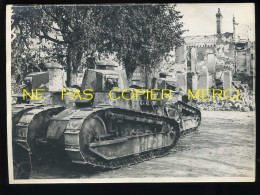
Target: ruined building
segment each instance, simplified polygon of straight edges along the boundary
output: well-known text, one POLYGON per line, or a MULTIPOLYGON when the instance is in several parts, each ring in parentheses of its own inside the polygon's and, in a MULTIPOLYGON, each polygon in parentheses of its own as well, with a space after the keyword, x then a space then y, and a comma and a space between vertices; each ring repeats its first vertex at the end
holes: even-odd
MULTIPOLYGON (((211 72, 227 70, 231 70, 231 71, 235 72, 235 68, 239 68, 236 70, 239 72, 244 72, 253 73, 253 66, 250 61, 254 60, 254 53, 253 55, 254 50, 253 45, 249 40, 241 39, 237 35, 236 30, 236 26, 239 24, 235 22, 235 17, 232 18, 233 32, 228 32, 222 33, 222 20, 223 16, 219 8, 216 14, 216 34, 210 35, 189 36, 185 37, 185 43, 188 49, 195 48, 193 52, 197 52, 197 70, 200 70, 204 66, 211 72), (216 60, 216 68, 209 67, 209 64, 207 62, 208 54, 215 54, 216 60), (242 49, 244 52, 237 51, 242 49), (237 49, 242 46, 243 44, 243 48, 237 49), (248 59, 246 62, 246 57, 248 59), (251 59, 248 58, 251 56, 251 59)), ((191 64, 188 63, 188 69, 192 70, 191 64)))
MULTIPOLYGON (((172 53, 174 57, 163 60, 155 70, 148 74, 146 70, 136 69, 133 78, 133 83, 136 84, 141 80, 149 80, 155 77, 159 77, 160 72, 167 72, 176 83, 176 90, 183 90, 186 94, 188 89, 195 91, 198 89, 223 88, 230 86, 232 81, 241 80, 243 84, 245 82, 240 79, 250 77, 246 83, 250 83, 253 79, 252 75, 254 68, 254 49, 251 42, 248 40, 239 39, 236 30, 237 23, 234 15, 230 23, 233 27, 233 32, 223 32, 222 23, 223 16, 219 8, 216 14, 216 33, 211 35, 201 35, 184 37, 185 44, 177 48, 172 53)), ((142 81, 143 84, 147 82, 142 81)))
MULTIPOLYGON (((216 14, 216 34, 211 35, 207 35, 189 36, 185 37, 185 43, 189 50, 193 49, 197 56, 197 70, 200 71, 202 70, 202 67, 207 68, 210 73, 214 72, 225 67, 229 67, 231 68, 234 63, 234 45, 235 41, 234 37, 235 31, 235 18, 233 17, 233 33, 228 32, 222 33, 222 19, 223 17, 219 8, 216 14), (214 54, 216 62, 216 67, 210 67, 208 63, 208 54, 212 59, 212 54, 214 54)), ((191 70, 192 69, 191 64, 188 64, 188 68, 191 70)))
MULTIPOLYGON (((233 32, 222 32, 222 22, 223 16, 219 8, 216 14, 216 34, 211 35, 207 35, 189 36, 185 37, 185 45, 187 49, 187 75, 188 89, 195 90, 201 86, 210 88, 215 87, 219 84, 223 83, 224 73, 229 71, 231 72, 226 74, 231 76, 233 80, 241 80, 241 78, 245 78, 252 83, 253 78, 254 74, 255 54, 254 44, 247 39, 241 39, 236 32, 236 28, 237 24, 234 15, 232 19, 233 32), (194 88, 194 83, 195 79, 198 83, 194 88), (200 80, 202 81, 200 85, 200 80)), ((176 51, 176 59, 178 58, 178 54, 176 51)))

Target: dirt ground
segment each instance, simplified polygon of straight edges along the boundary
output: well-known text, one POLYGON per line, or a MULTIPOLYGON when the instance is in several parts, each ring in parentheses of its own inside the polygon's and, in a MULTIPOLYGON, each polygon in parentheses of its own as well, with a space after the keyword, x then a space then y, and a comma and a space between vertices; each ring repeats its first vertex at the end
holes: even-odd
POLYGON ((45 178, 135 178, 168 177, 254 177, 255 169, 255 112, 217 111, 202 111, 202 122, 197 131, 181 137, 178 143, 172 150, 168 156, 154 159, 135 165, 115 170, 94 172, 90 174, 87 170, 79 173, 71 172, 54 165, 50 166, 46 166, 31 175, 32 179, 45 178))

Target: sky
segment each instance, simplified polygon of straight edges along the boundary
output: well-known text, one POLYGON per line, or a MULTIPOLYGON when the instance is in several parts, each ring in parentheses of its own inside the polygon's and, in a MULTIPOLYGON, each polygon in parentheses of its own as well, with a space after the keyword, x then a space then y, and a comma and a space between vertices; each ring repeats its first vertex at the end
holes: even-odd
POLYGON ((189 32, 185 32, 184 36, 195 35, 209 35, 216 34, 216 14, 219 7, 223 16, 222 21, 222 33, 227 32, 233 32, 233 28, 232 19, 234 14, 236 22, 240 24, 236 26, 236 31, 238 35, 239 32, 242 38, 245 34, 249 34, 248 38, 251 40, 255 40, 254 35, 255 22, 254 3, 229 3, 223 4, 217 3, 197 4, 177 4, 176 10, 180 11, 183 16, 182 20, 185 29, 189 29, 189 32))

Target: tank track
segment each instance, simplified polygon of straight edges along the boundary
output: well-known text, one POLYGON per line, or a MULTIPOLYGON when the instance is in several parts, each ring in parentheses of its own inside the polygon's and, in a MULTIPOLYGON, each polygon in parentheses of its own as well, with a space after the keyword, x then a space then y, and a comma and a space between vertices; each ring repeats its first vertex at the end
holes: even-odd
MULTIPOLYGON (((110 110, 117 110, 118 114, 122 114, 130 111, 133 116, 137 116, 141 115, 146 118, 153 118, 162 119, 165 121, 174 122, 178 125, 175 125, 175 129, 177 130, 177 140, 172 142, 169 146, 163 148, 155 149, 151 151, 143 152, 138 154, 122 157, 112 160, 108 160, 100 158, 96 159, 86 157, 85 155, 84 160, 85 161, 81 161, 73 160, 74 163, 83 164, 87 164, 96 167, 112 169, 116 169, 121 167, 133 165, 153 158, 160 157, 167 155, 169 152, 175 145, 181 134, 184 135, 191 132, 196 130, 196 128, 186 130, 182 132, 180 132, 179 128, 179 124, 172 118, 167 117, 163 116, 159 116, 151 113, 147 113, 130 110, 118 108, 108 108, 104 109, 101 110, 105 111, 110 110)), ((67 149, 64 149, 70 152, 77 152, 77 147, 74 146, 76 145, 66 145, 67 149)), ((199 110, 196 109, 184 103, 181 105, 184 106, 188 109, 192 109, 192 111, 193 111, 200 114, 199 110)), ((92 113, 87 117, 90 117, 96 114, 95 109, 93 109, 92 113)), ((74 129, 74 135, 80 132, 80 129, 74 129)), ((68 135, 72 132, 65 131, 64 135, 68 135)))
POLYGON ((16 178, 20 178, 21 173, 22 171, 22 175, 26 175, 26 179, 28 177, 29 173, 26 172, 30 171, 29 172, 33 170, 32 161, 32 150, 29 144, 28 143, 28 132, 29 126, 31 122, 37 115, 45 112, 54 111, 61 110, 64 108, 61 106, 45 106, 41 104, 39 104, 28 106, 28 104, 20 106, 18 106, 12 110, 13 118, 18 116, 19 122, 17 120, 17 124, 14 124, 12 132, 13 133, 12 137, 13 141, 13 155, 13 162, 14 170, 17 169, 14 173, 14 177, 16 178), (21 154, 26 155, 21 158, 21 154), (18 134, 17 131, 21 131, 18 134), (21 108, 24 107, 24 109, 21 108), (18 158, 16 157, 19 156, 18 158), (21 168, 24 167, 26 168, 21 168))
MULTIPOLYGON (((155 149, 151 151, 147 151, 137 154, 135 154, 111 160, 108 160, 100 158, 89 158, 85 156, 83 161, 71 160, 75 163, 82 164, 86 164, 95 167, 112 169, 116 169, 121 167, 133 165, 151 159, 159 157, 166 156, 169 152, 175 145, 177 141, 181 135, 185 135, 191 132, 196 130, 196 128, 189 129, 184 131, 180 131, 179 126, 175 119, 164 116, 159 116, 155 114, 125 109, 119 108, 115 108, 108 106, 100 105, 100 107, 80 109, 82 111, 74 110, 82 114, 78 114, 85 117, 81 118, 75 118, 73 115, 70 121, 77 119, 82 122, 84 120, 88 117, 94 116, 98 112, 103 112, 107 111, 112 110, 117 112, 117 114, 129 113, 133 116, 141 116, 144 118, 149 118, 161 120, 176 123, 175 128, 177 131, 177 139, 171 143, 172 144, 163 148, 155 149)), ((34 115, 39 113, 42 111, 46 111, 50 109, 58 108, 59 106, 36 106, 32 109, 28 110, 30 114, 34 115)), ((200 117, 200 111, 197 109, 182 102, 177 102, 183 107, 191 113, 197 113, 200 117)), ((31 156, 30 150, 27 143, 20 139, 21 140, 16 140, 17 144, 25 148, 31 156)), ((80 125, 77 125, 78 129, 74 129, 73 132, 74 135, 80 132, 80 125)), ((75 149, 75 145, 70 145, 72 146, 67 145, 65 149, 68 153, 68 148, 75 149)), ((67 135, 71 134, 71 130, 66 130, 63 135, 67 135)), ((28 126, 30 121, 27 121, 27 126, 28 126)), ((35 117, 31 116, 31 120, 35 117)), ((75 150, 75 152, 81 152, 76 150, 75 150)))
MULTIPOLYGON (((193 117, 196 117, 196 119, 198 122, 198 126, 200 125, 201 121, 201 113, 199 109, 189 105, 183 102, 179 101, 178 102, 174 104, 175 108, 179 106, 183 107, 182 108, 182 112, 179 112, 179 116, 180 115, 182 119, 183 117, 183 113, 184 111, 187 116, 187 114, 193 117)), ((191 130, 187 129, 189 130, 181 131, 181 135, 185 135, 191 132, 189 131, 191 130)))
POLYGON ((28 151, 30 152, 31 150, 27 140, 28 136, 28 132, 30 123, 31 123, 38 114, 40 114, 51 111, 56 112, 63 109, 63 107, 61 106, 41 106, 39 107, 35 107, 35 109, 31 109, 27 111, 29 112, 24 113, 20 120, 16 125, 16 130, 19 129, 21 133, 18 135, 13 136, 13 140, 15 140, 16 144, 20 145, 28 151), (21 132, 22 131, 24 132, 21 132))
MULTIPOLYGON (((90 165, 94 167, 99 167, 105 169, 116 169, 133 165, 147 161, 151 159, 167 156, 172 148, 175 146, 175 143, 172 143, 171 145, 162 149, 156 149, 152 151, 141 153, 137 155, 133 155, 121 158, 115 159, 117 160, 106 161, 101 159, 97 160, 94 160, 89 158, 85 158, 86 163, 81 163, 90 165)), ((197 129, 191 129, 187 131, 187 133, 181 135, 185 135, 192 132, 196 130, 197 129)))

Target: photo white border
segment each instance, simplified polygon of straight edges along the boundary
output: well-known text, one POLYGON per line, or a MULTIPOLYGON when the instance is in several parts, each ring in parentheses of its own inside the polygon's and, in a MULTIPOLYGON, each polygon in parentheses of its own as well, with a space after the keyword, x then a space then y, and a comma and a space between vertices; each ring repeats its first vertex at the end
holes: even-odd
MULTIPOLYGON (((88 179, 84 178, 74 179, 13 179, 13 168, 12 137, 12 116, 11 112, 12 108, 11 107, 12 103, 11 92, 11 17, 12 13, 11 11, 12 5, 7 5, 6 8, 6 86, 7 108, 7 134, 8 166, 9 184, 38 184, 73 183, 169 183, 173 182, 178 183, 211 182, 255 182, 255 177, 165 177, 155 178, 157 177, 151 178, 106 178, 102 179, 98 178, 92 178, 88 179)), ((254 3, 244 3, 247 4, 251 4, 255 7, 254 3)), ((237 4, 236 2, 231 4, 237 4)), ((27 6, 33 6, 32 4, 27 6)), ((67 6, 74 5, 72 4, 67 6)), ((254 13, 255 15, 255 8, 254 13)), ((255 156, 254 161, 255 163, 255 156)))

